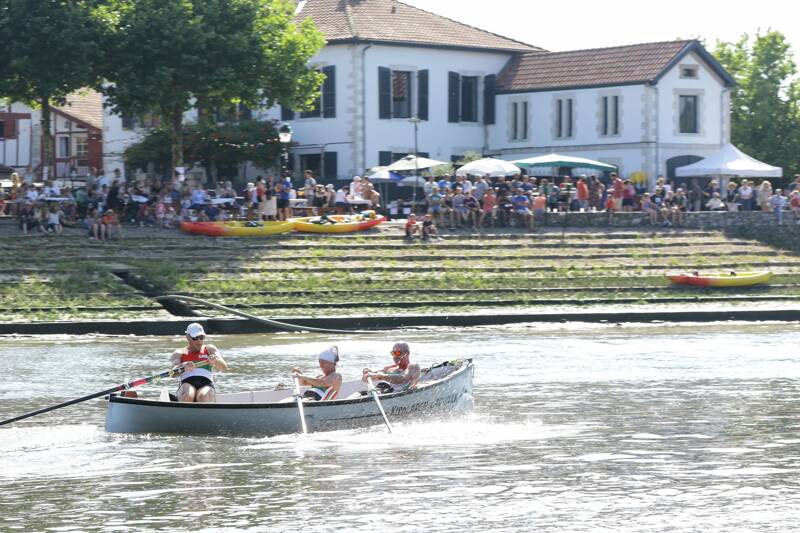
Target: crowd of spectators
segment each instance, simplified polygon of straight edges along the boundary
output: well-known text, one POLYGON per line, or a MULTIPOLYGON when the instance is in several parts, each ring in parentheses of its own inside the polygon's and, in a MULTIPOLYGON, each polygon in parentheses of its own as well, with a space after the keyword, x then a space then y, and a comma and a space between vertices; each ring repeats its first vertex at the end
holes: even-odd
POLYGON ((659 176, 651 189, 611 172, 608 178, 593 175, 565 176, 559 179, 530 177, 521 175, 488 179, 483 177, 456 176, 429 177, 424 187, 427 212, 441 225, 451 229, 508 226, 532 228, 536 221, 542 221, 548 212, 578 211, 589 212, 644 212, 652 225, 681 226, 686 211, 762 211, 774 214, 777 223, 782 224, 784 211, 791 211, 796 222, 800 223, 800 175, 785 190, 773 189, 770 181, 765 180, 758 184, 751 180, 728 181, 723 191, 719 186, 719 182, 711 179, 704 188, 696 179, 690 186, 659 176))
MULTIPOLYGON (((39 185, 12 173, 11 186, 0 198, 0 213, 15 216, 24 234, 58 235, 66 227, 83 228, 90 239, 102 241, 122 234, 124 224, 168 229, 177 227, 180 220, 203 221, 242 219, 253 221, 284 220, 298 214, 349 213, 355 210, 383 210, 381 195, 367 177, 357 177, 338 186, 319 184, 311 171, 305 171, 301 186, 295 187, 291 179, 259 176, 238 193, 230 181, 221 182, 217 189, 209 190, 177 175, 170 181, 155 179, 123 179, 118 169, 109 176, 97 169, 74 187, 61 186, 53 179, 39 185)), ((770 181, 730 180, 721 188, 715 179, 703 186, 695 179, 689 185, 659 177, 651 189, 613 173, 608 176, 564 176, 560 178, 539 178, 522 175, 496 178, 461 176, 429 177, 424 185, 424 201, 411 207, 412 212, 429 215, 432 224, 452 229, 513 226, 531 229, 550 212, 565 211, 603 212, 644 212, 652 225, 681 226, 686 211, 759 211, 773 213, 776 223, 783 224, 785 211, 791 212, 794 221, 800 221, 800 175, 785 190, 773 189, 770 181)))

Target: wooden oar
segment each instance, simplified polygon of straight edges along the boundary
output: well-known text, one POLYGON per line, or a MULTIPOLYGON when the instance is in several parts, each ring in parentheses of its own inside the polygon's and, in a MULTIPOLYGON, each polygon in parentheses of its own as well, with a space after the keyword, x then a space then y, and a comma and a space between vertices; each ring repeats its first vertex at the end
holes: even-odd
POLYGON ((294 376, 294 386, 295 396, 298 407, 299 413, 302 429, 303 434, 308 434, 306 422, 304 414, 304 409, 303 400, 300 391, 299 378, 296 376, 294 376))
POLYGON ((392 428, 387 416, 381 403, 378 397, 379 396, 370 377, 367 378, 369 391, 372 395, 382 415, 386 425, 389 433, 392 433, 392 428))
POLYGON ((44 408, 9 419, 0 421, 0 426, 8 424, 51 411, 113 393, 124 390, 132 389, 159 379, 170 378, 180 375, 185 371, 185 366, 190 363, 185 363, 171 369, 146 377, 141 378, 116 386, 112 388, 68 401, 60 404, 44 408))

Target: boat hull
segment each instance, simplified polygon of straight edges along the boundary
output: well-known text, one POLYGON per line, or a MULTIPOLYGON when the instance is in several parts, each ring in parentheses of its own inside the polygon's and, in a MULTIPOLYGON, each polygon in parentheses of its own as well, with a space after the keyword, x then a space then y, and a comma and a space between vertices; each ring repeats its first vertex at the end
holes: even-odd
POLYGON ((182 221, 180 225, 180 229, 187 233, 211 236, 254 237, 260 237, 290 232, 294 229, 294 223, 289 221, 277 222, 258 222, 252 224, 258 224, 252 226, 245 222, 198 222, 182 221))
POLYGON ((772 276, 772 272, 766 271, 764 272, 747 272, 732 274, 702 274, 698 275, 690 274, 679 274, 667 275, 668 279, 675 284, 679 284, 706 287, 734 287, 756 285, 768 282, 772 276))
POLYGON ((338 222, 335 224, 317 224, 310 222, 313 217, 294 218, 290 219, 295 225, 295 230, 299 232, 310 233, 348 233, 364 231, 373 227, 385 221, 385 217, 379 216, 372 218, 366 218, 360 221, 348 222, 347 216, 334 215, 328 218, 338 222))
MULTIPOLYGON (((109 398, 105 430, 114 433, 144 433, 270 436, 301 432, 299 412, 295 402, 249 403, 245 402, 204 404, 168 402, 127 398, 114 395, 109 398)), ((463 409, 471 409, 473 365, 471 361, 465 361, 445 378, 404 392, 381 395, 381 402, 390 421, 421 418, 448 413, 463 409)), ((312 402, 304 402, 305 417, 309 432, 338 430, 372 426, 384 422, 375 400, 367 396, 362 398, 312 402)), ((232 396, 244 400, 248 394, 255 396, 260 393, 240 393, 232 396)))

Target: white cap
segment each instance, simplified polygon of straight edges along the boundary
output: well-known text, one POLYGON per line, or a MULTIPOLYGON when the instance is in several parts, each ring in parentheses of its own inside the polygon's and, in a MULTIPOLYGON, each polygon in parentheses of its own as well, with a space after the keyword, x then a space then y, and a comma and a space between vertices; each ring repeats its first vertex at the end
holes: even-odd
POLYGON ((337 363, 339 359, 338 353, 338 349, 336 346, 332 346, 319 354, 318 359, 322 361, 325 361, 333 363, 337 363))
POLYGON ((186 334, 194 338, 205 334, 203 327, 198 323, 192 323, 187 326, 186 334))

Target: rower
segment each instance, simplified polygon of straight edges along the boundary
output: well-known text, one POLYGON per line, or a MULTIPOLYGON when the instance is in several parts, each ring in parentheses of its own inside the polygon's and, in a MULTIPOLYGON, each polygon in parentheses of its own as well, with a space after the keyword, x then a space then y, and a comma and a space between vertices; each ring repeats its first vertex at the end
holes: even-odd
POLYGON ((319 364, 322 374, 314 378, 303 375, 302 371, 298 368, 294 368, 292 371, 293 376, 298 378, 301 386, 312 387, 305 391, 303 395, 304 401, 312 400, 316 401, 331 400, 335 399, 341 387, 342 381, 342 376, 336 370, 336 365, 339 361, 338 348, 334 345, 319 354, 318 359, 319 364))
POLYGON ((174 351, 170 358, 173 368, 185 363, 185 369, 181 376, 181 384, 178 389, 177 394, 179 402, 193 402, 212 403, 216 398, 212 370, 224 371, 228 369, 228 366, 214 345, 208 345, 204 344, 205 334, 203 327, 197 323, 190 323, 186 330, 187 347, 174 351))
POLYGON ((369 377, 379 382, 374 386, 380 393, 399 392, 407 390, 414 387, 419 379, 421 371, 419 365, 410 363, 410 350, 409 345, 405 342, 400 341, 394 344, 390 353, 393 360, 393 364, 385 367, 380 371, 376 372, 364 367, 362 379, 366 382, 369 377))

